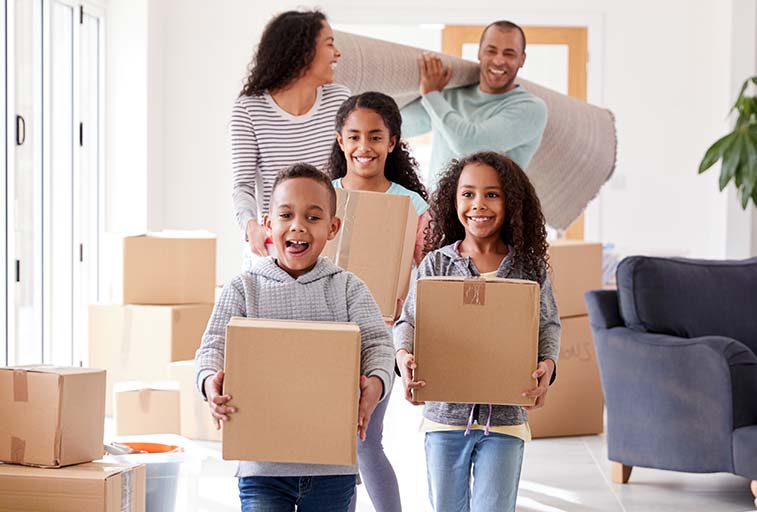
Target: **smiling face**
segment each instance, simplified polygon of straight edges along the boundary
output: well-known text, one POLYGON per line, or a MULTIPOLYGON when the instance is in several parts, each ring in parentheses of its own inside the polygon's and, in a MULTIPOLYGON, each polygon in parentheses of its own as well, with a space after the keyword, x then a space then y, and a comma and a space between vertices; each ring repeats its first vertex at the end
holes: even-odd
POLYGON ((499 94, 509 91, 515 87, 515 79, 520 68, 524 65, 526 57, 524 43, 518 30, 512 29, 504 30, 496 26, 491 26, 486 31, 481 40, 478 55, 480 63, 480 88, 484 93, 499 94))
POLYGON ((327 22, 323 21, 321 30, 316 39, 316 52, 311 63, 305 73, 306 77, 316 82, 319 86, 325 84, 334 82, 335 76, 335 72, 337 61, 342 54, 335 45, 333 30, 327 22))
POLYGON ((391 135, 381 116, 374 110, 363 108, 357 108, 351 112, 345 120, 342 130, 337 133, 337 142, 344 153, 347 165, 347 175, 356 176, 366 180, 384 177, 384 170, 387 157, 394 149, 398 138, 391 135))
POLYGON ((341 221, 332 214, 334 206, 332 197, 327 187, 314 179, 301 177, 288 179, 278 184, 273 192, 271 204, 271 213, 265 217, 265 225, 276 249, 278 266, 295 279, 313 268, 327 241, 336 237, 341 221))
POLYGON ((499 238, 506 214, 504 190, 499 175, 495 169, 483 163, 473 163, 465 166, 459 177, 456 194, 456 207, 458 218, 465 230, 467 238, 472 238, 479 241, 489 240, 493 238, 499 238))

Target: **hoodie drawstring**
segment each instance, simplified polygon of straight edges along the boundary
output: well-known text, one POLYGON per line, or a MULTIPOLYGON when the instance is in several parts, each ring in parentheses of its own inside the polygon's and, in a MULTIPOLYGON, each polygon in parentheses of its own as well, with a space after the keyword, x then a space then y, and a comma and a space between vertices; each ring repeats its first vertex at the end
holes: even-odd
MULTIPOLYGON (((493 412, 493 408, 492 404, 488 404, 488 415, 484 431, 484 436, 489 436, 490 432, 492 412, 493 412)), ((476 404, 472 404, 468 420, 464 434, 465 436, 469 435, 472 425, 473 421, 473 417, 476 406, 476 404)))

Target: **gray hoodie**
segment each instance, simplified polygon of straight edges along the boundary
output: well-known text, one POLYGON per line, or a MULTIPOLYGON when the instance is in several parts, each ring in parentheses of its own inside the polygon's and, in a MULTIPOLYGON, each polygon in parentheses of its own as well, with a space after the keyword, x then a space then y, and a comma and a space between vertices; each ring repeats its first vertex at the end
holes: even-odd
MULTIPOLYGON (((215 306, 195 358, 195 370, 198 389, 204 395, 202 384, 205 378, 224 368, 225 328, 232 316, 274 319, 312 321, 353 322, 359 326, 361 333, 361 375, 380 377, 384 387, 384 396, 392 387, 394 356, 391 340, 378 307, 367 287, 357 276, 334 265, 321 256, 312 270, 296 279, 277 266, 271 256, 254 262, 249 272, 242 273, 225 286, 215 306)), ((236 476, 302 476, 356 474, 358 466, 316 465, 241 461, 236 476)))
MULTIPOLYGON (((463 426, 467 424, 470 416, 481 425, 485 425, 489 419, 492 426, 518 425, 527 421, 527 411, 520 406, 493 405, 490 411, 487 403, 484 407, 468 404, 433 402, 427 402, 424 408, 424 417, 432 421, 448 425, 463 426)), ((559 316, 550 281, 546 278, 540 289, 540 312, 538 356, 540 361, 551 358, 556 364, 558 359, 561 328, 559 316)), ((463 257, 458 251, 459 242, 426 254, 417 271, 417 278, 428 276, 456 276, 473 277, 481 275, 469 257, 463 257)), ((410 290, 404 305, 402 313, 393 330, 395 350, 404 349, 413 354, 415 328, 416 300, 416 280, 412 280, 410 290)), ((514 266, 511 253, 504 258, 497 271, 496 276, 502 278, 524 278, 523 272, 514 266)))

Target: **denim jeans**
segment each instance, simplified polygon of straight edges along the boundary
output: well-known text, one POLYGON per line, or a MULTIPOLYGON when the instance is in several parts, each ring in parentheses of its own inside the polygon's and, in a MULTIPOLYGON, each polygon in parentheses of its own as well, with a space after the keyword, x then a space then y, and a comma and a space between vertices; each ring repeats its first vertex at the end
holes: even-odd
POLYGON ((471 509, 476 512, 513 512, 515 508, 524 448, 524 441, 515 437, 491 432, 487 437, 482 430, 472 430, 466 437, 463 430, 430 432, 425 435, 425 444, 429 498, 435 512, 467 512, 471 509), (471 473, 473 478, 473 483, 471 492, 471 473))
POLYGON ((256 476, 239 478, 239 488, 242 512, 293 512, 296 506, 299 512, 347 512, 350 501, 355 491, 356 475, 330 475, 328 476, 291 477, 262 477, 256 476))

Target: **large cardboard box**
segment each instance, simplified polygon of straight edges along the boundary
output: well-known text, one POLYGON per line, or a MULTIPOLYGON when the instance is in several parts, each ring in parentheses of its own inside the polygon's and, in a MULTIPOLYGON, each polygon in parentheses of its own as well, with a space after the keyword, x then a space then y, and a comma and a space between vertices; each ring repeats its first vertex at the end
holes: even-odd
POLYGON ((4 464, 0 464, 0 511, 68 512, 145 512, 145 496, 146 474, 145 465, 120 464, 99 461, 56 469, 46 469, 4 464))
POLYGON ((224 424, 222 431, 223 441, 223 459, 298 463, 356 465, 356 443, 360 353, 360 332, 357 325, 342 323, 286 321, 233 318, 227 326, 226 343, 224 393, 233 396, 230 404, 238 409, 231 421, 224 424))
POLYGON ((107 235, 104 247, 106 264, 110 267, 106 273, 105 302, 121 304, 175 304, 212 303, 214 299, 216 268, 216 235, 200 231, 164 231, 131 236, 107 235))
POLYGON ((105 371, 95 369, 40 366, 0 368, 0 461, 48 467, 57 467, 87 462, 100 458, 103 452, 105 385, 105 371))
POLYGON ((537 366, 538 349, 539 301, 539 285, 531 281, 493 278, 425 277, 417 282, 416 322, 415 335, 416 380, 424 380, 428 384, 415 392, 415 398, 420 401, 525 405, 533 405, 534 399, 521 396, 523 391, 535 387, 537 383, 531 376, 537 366))
POLYGON ((178 384, 173 382, 146 384, 135 382, 115 383, 114 390, 114 412, 115 434, 119 436, 153 434, 180 434, 180 398, 178 384))
POLYGON ((560 317, 566 317, 586 315, 587 310, 583 295, 587 291, 602 288, 602 247, 600 243, 596 243, 573 240, 557 240, 551 242, 548 250, 551 269, 550 277, 560 317))
POLYGON ((407 294, 412 267, 418 220, 416 211, 408 197, 398 195, 337 189, 337 216, 342 219, 342 225, 337 237, 326 245, 323 254, 344 269, 354 273, 364 281, 378 304, 384 319, 391 320, 397 318, 401 309, 397 307, 397 299, 404 299, 407 294))
POLYGON ((604 404, 596 354, 591 332, 588 316, 561 318, 562 328, 561 345, 556 378, 547 395, 545 407, 529 412, 529 421, 533 437, 546 437, 597 434, 603 432, 603 410, 604 404))
POLYGON ((180 434, 187 438, 196 440, 221 441, 221 431, 215 428, 208 403, 203 400, 196 386, 194 360, 169 363, 169 378, 179 384, 180 400, 180 434))
POLYGON ((112 391, 114 382, 133 381, 163 381, 169 378, 167 365, 171 362, 194 358, 213 308, 213 304, 193 304, 172 306, 110 305, 89 305, 89 365, 107 369, 106 415, 112 415, 112 391))

